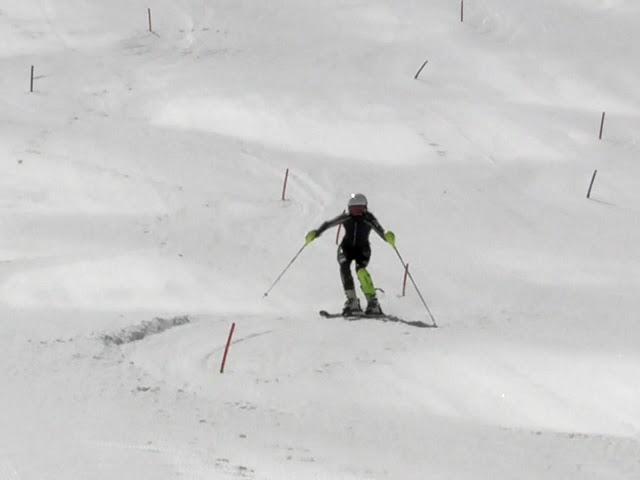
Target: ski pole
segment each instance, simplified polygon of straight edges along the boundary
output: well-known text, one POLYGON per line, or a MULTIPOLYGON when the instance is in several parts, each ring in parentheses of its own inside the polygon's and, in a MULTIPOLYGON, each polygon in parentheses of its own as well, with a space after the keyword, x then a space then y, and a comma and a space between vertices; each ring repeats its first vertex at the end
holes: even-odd
POLYGON ((264 293, 264 297, 267 297, 268 295, 275 286, 280 280, 286 272, 291 266, 299 256, 306 247, 309 244, 305 243, 291 260, 288 264, 272 284, 268 290, 264 293))
POLYGON ((410 271, 406 267, 407 264, 404 261, 400 253, 394 244, 393 247, 404 268, 406 269, 407 274, 420 298, 428 313, 433 323, 433 327, 437 327, 436 321, 428 306, 415 281, 410 271))

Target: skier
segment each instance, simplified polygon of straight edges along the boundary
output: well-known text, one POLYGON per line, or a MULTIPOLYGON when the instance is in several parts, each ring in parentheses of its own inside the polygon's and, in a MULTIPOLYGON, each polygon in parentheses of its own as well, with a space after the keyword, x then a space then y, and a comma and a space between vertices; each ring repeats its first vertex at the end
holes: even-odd
POLYGON ((355 260, 357 276, 359 280, 361 289, 367 300, 366 315, 382 315, 382 311, 376 296, 376 291, 371 277, 366 268, 369 262, 371 254, 369 235, 372 229, 384 240, 395 247, 395 236, 393 232, 384 230, 374 215, 367 208, 367 199, 362 193, 352 194, 348 202, 348 211, 343 213, 331 220, 325 222, 316 229, 310 231, 305 238, 305 244, 309 244, 329 228, 341 225, 345 228, 345 234, 339 247, 337 259, 340 266, 340 273, 346 299, 342 314, 346 316, 363 313, 355 289, 354 282, 351 271, 351 263, 355 260))

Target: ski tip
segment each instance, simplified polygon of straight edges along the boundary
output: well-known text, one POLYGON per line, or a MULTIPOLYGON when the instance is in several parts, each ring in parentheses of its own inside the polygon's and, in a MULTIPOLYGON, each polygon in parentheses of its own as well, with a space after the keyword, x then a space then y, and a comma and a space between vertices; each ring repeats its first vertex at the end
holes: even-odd
POLYGON ((319 315, 325 318, 336 318, 344 316, 340 313, 332 313, 326 310, 320 310, 319 313, 319 315))

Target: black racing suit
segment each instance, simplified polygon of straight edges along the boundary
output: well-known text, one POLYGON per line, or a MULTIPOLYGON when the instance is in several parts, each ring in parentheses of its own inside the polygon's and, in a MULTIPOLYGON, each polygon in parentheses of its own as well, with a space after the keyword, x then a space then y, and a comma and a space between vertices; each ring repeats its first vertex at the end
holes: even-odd
POLYGON ((385 231, 376 218, 372 213, 365 211, 364 215, 355 216, 351 215, 346 212, 329 221, 324 222, 317 230, 318 236, 328 229, 335 226, 342 225, 345 231, 343 238, 338 249, 338 254, 337 258, 340 266, 340 272, 344 290, 347 291, 355 289, 350 267, 352 262, 356 261, 356 269, 366 268, 369 262, 371 254, 371 250, 369 240, 369 236, 372 229, 385 241, 384 235, 385 231))

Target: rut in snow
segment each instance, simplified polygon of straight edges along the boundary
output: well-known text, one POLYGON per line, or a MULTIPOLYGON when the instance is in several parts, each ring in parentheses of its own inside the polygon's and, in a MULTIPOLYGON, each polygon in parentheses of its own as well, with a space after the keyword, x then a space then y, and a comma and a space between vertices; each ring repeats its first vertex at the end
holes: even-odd
POLYGON ((144 339, 148 336, 158 334, 177 326, 188 324, 192 321, 187 315, 174 317, 169 319, 157 317, 149 321, 145 321, 140 324, 125 328, 116 333, 110 334, 104 334, 99 338, 107 345, 120 345, 144 339))

